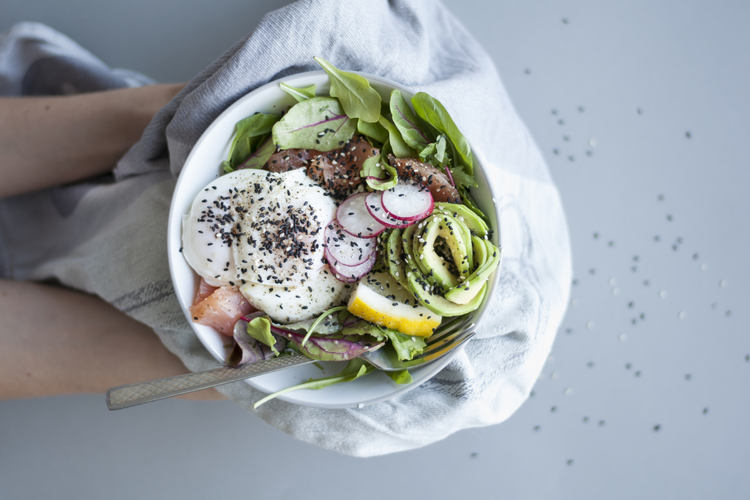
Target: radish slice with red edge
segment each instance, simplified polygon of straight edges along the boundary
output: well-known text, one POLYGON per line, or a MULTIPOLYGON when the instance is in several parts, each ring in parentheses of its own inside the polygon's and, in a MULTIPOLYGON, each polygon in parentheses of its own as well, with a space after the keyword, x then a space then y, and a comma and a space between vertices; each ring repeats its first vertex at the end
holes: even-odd
POLYGON ((325 247, 334 259, 338 262, 347 266, 355 266, 366 262, 369 258, 371 253, 375 252, 377 244, 376 240, 369 238, 358 238, 347 233, 338 222, 333 221, 326 226, 325 235, 325 247))
POLYGON ((371 216, 381 224, 389 228, 403 228, 412 224, 411 222, 395 219, 382 207, 382 199, 383 191, 374 191, 376 192, 369 193, 366 198, 366 207, 371 216))
POLYGON ((388 214, 396 219, 404 221, 413 222, 424 219, 430 215, 434 208, 434 201, 430 190, 420 184, 398 184, 392 188, 383 191, 381 202, 383 207, 388 214))
POLYGON ((365 262, 356 266, 347 266, 340 263, 333 258, 327 248, 325 254, 329 262, 329 268, 334 277, 340 281, 347 283, 355 283, 365 275, 373 268, 377 258, 377 252, 373 252, 365 262))
POLYGON ((338 208, 336 214, 336 218, 342 229, 351 235, 361 238, 372 238, 382 233, 387 228, 371 216, 365 204, 367 193, 357 193, 346 199, 338 208))

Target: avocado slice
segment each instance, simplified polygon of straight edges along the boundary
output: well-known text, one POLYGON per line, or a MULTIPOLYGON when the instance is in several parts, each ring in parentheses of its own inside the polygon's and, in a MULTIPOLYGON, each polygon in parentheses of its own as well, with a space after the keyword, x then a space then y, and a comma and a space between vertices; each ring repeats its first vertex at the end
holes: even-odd
POLYGON ((445 294, 445 298, 452 302, 459 304, 467 304, 475 298, 488 279, 490 274, 495 270, 500 260, 500 250, 487 240, 478 240, 486 250, 487 258, 484 263, 477 268, 475 272, 470 275, 467 280, 450 290, 445 294))
POLYGON ((412 272, 407 275, 409 282, 410 288, 421 305, 441 316, 446 317, 459 316, 468 313, 477 309, 486 295, 487 287, 486 282, 471 300, 465 304, 457 304, 439 295, 435 295, 426 290, 422 286, 425 282, 420 280, 416 273, 412 272))
POLYGON ((392 229, 386 242, 385 250, 388 269, 391 276, 398 281, 401 286, 406 289, 409 288, 404 265, 404 259, 402 241, 402 229, 392 229))
POLYGON ((471 232, 482 238, 489 234, 489 229, 487 224, 473 211, 468 207, 464 205, 444 202, 435 203, 435 211, 439 210, 442 212, 446 212, 465 224, 471 232))
POLYGON ((459 279, 451 273, 443 259, 437 253, 434 247, 436 239, 439 235, 445 240, 450 250, 459 274, 465 276, 469 274, 469 265, 466 258, 467 252, 467 244, 457 222, 453 218, 443 215, 430 217, 425 225, 421 237, 414 237, 414 256, 420 268, 425 275, 432 275, 441 287, 447 289, 459 285, 459 279))

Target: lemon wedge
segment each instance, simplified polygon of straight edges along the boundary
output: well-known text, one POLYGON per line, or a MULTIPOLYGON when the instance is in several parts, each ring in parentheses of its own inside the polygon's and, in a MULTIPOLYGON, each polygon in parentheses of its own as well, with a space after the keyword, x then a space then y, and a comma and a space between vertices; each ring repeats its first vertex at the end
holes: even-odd
POLYGON ((348 303, 348 311, 356 316, 375 324, 396 330, 407 335, 429 337, 441 322, 443 318, 423 306, 417 304, 413 296, 387 273, 379 272, 374 272, 366 275, 360 280, 348 303))

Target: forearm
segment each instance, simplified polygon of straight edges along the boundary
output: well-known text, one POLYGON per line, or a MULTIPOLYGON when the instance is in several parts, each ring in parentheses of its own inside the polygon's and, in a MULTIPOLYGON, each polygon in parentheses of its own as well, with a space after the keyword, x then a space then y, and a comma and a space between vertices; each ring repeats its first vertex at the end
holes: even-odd
MULTIPOLYGON (((98 298, 62 288, 31 283, 0 280, 0 399, 32 397, 77 393, 104 393, 109 387, 181 374, 189 372, 175 356, 168 351, 149 327, 134 320, 98 298)), ((192 399, 224 399, 218 391, 210 389, 188 395, 192 399)))
POLYGON ((41 97, 0 97, 0 198, 84 179, 111 171, 118 159, 138 140, 155 113, 169 101, 182 88, 183 84, 166 84, 67 96, 41 97))

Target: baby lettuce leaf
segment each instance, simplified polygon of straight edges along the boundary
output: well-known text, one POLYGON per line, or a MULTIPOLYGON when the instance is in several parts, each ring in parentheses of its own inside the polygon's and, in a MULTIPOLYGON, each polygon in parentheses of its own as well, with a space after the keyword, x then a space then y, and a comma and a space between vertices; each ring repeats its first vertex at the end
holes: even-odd
POLYGON ((417 118, 409 105, 398 90, 393 90, 390 99, 390 111, 393 122, 400 132, 403 139, 406 144, 421 154, 421 151, 431 143, 426 132, 420 129, 417 124, 417 118))
POLYGON ((418 155, 403 139, 398 128, 385 118, 381 117, 379 120, 379 124, 388 131, 389 139, 389 143, 392 149, 394 155, 398 158, 414 158, 418 155))
POLYGON ((343 329, 342 334, 354 335, 359 334, 367 334, 372 336, 379 340, 390 340, 395 350, 399 360, 404 361, 413 359, 413 356, 422 353, 426 346, 424 337, 411 336, 403 334, 398 331, 364 321, 361 321, 343 329))
POLYGON ((356 129, 356 120, 351 118, 345 113, 337 99, 329 97, 315 97, 298 103, 289 109, 285 116, 273 126, 273 143, 280 149, 315 149, 319 151, 329 151, 340 148, 342 144, 351 139, 356 129))
POLYGON ((357 125, 357 129, 359 133, 363 135, 376 141, 381 144, 386 142, 388 139, 388 131, 379 123, 369 123, 362 120, 358 120, 357 125))
POLYGON ((405 370, 393 371, 385 371, 386 374, 396 383, 400 385, 410 384, 414 381, 412 377, 408 371, 404 369, 405 370))
POLYGON ((387 141, 381 150, 381 154, 366 159, 363 165, 360 175, 365 178, 368 186, 374 190, 386 190, 396 186, 398 179, 398 173, 394 166, 389 165, 385 159, 384 152, 389 143, 387 141))
POLYGON ((380 327, 381 330, 391 342, 391 343, 395 350, 399 360, 404 361, 411 360, 414 356, 422 353, 426 347, 425 338, 418 336, 411 336, 405 335, 395 330, 389 329, 384 327, 380 327))
POLYGON ((357 357, 366 352, 376 350, 384 344, 367 335, 311 335, 303 347, 302 342, 305 334, 278 328, 272 325, 271 329, 276 335, 286 339, 300 353, 312 359, 323 361, 346 361, 357 357))
POLYGON ((305 389, 317 390, 339 383, 352 381, 373 371, 375 368, 359 359, 352 359, 340 373, 335 375, 318 379, 311 379, 306 382, 279 391, 263 398, 254 404, 254 410, 266 402, 284 394, 295 391, 305 389))
POLYGON ((253 168, 255 169, 262 168, 275 151, 276 150, 271 134, 267 134, 266 136, 256 150, 240 165, 235 169, 253 168))
POLYGON ((273 350, 274 354, 278 355, 279 352, 274 347, 277 341, 275 337, 272 334, 270 328, 270 322, 268 318, 264 317, 258 317, 250 321, 247 326, 247 332, 251 337, 268 346, 273 350))
POLYGON ((327 72, 330 82, 330 95, 339 99, 347 116, 354 118, 358 118, 370 123, 378 122, 380 115, 381 98, 377 91, 370 87, 368 80, 356 74, 340 70, 327 61, 319 57, 313 58, 327 72))
POLYGON ((431 143, 421 150, 419 154, 420 159, 424 162, 430 163, 434 166, 439 167, 445 167, 451 159, 446 153, 446 145, 447 141, 445 135, 440 135, 435 142, 431 143))
POLYGON ((238 320, 234 328, 233 336, 235 341, 235 345, 227 358, 227 366, 235 366, 242 364, 254 362, 273 357, 279 352, 286 348, 286 341, 282 338, 276 340, 274 346, 270 347, 258 341, 249 334, 247 328, 249 322, 242 320, 238 320))
POLYGON ((279 85, 281 89, 285 91, 295 98, 299 102, 315 97, 316 97, 316 84, 312 84, 306 87, 297 88, 288 85, 284 83, 280 83, 279 85))
POLYGON ((412 99, 412 104, 418 116, 429 124, 440 133, 445 134, 455 147, 467 170, 468 174, 473 175, 473 159, 470 147, 468 143, 444 107, 438 100, 433 98, 426 93, 420 92, 415 95, 412 99))
POLYGON ((236 123, 235 128, 235 132, 228 157, 229 167, 236 169, 241 164, 250 156, 260 143, 262 138, 271 131, 273 126, 281 117, 280 115, 256 113, 236 123))

